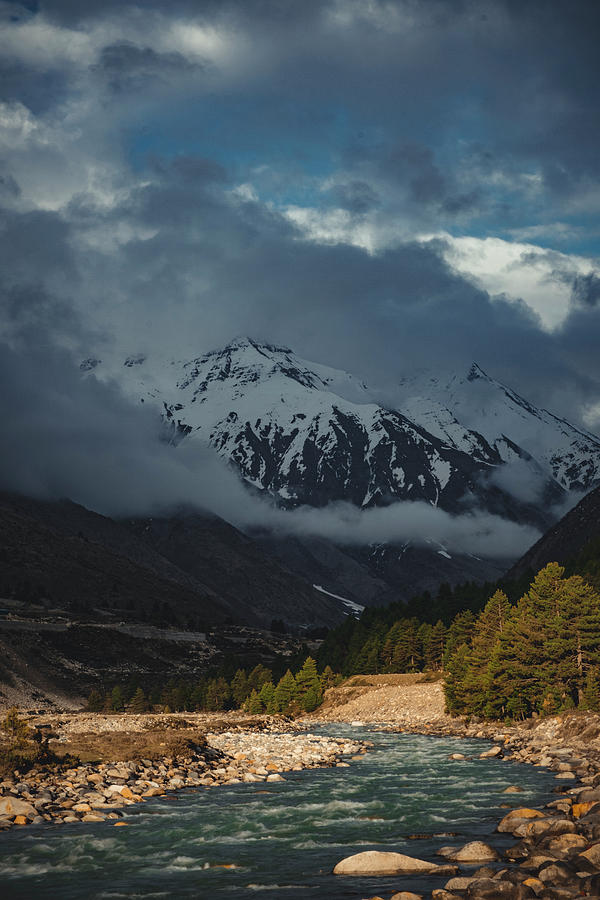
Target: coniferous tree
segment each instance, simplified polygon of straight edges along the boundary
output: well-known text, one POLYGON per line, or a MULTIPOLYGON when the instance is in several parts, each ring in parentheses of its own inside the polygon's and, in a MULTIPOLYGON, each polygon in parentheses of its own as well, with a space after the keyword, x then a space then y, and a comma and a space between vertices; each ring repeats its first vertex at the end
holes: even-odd
POLYGON ((452 621, 447 633, 443 657, 443 668, 446 669, 451 656, 458 647, 464 643, 468 643, 471 637, 475 618, 475 616, 471 610, 464 610, 456 615, 452 621))
POLYGON ((490 599, 474 624, 470 648, 469 666, 464 676, 463 695, 469 711, 478 714, 485 713, 489 691, 492 685, 489 668, 491 655, 503 631, 512 609, 510 602, 504 593, 498 590, 490 599))
POLYGON ((273 704, 275 712, 282 713, 287 713, 295 699, 297 686, 295 679, 289 668, 279 681, 275 688, 273 700, 273 704))
POLYGON ((336 677, 330 665, 327 665, 321 674, 320 679, 322 690, 324 691, 336 684, 336 677))
POLYGON ((424 622, 419 627, 417 631, 417 640, 419 648, 421 661, 424 668, 431 668, 428 664, 430 642, 433 629, 432 623, 424 622))
POLYGON ((446 708, 451 715, 460 715, 468 712, 467 699, 465 692, 465 677, 471 661, 469 648, 466 643, 462 643, 455 651, 449 659, 447 665, 447 674, 444 689, 446 708))
POLYGON ((146 697, 142 688, 139 686, 133 696, 131 703, 131 708, 133 712, 138 713, 142 713, 146 712, 147 708, 147 702, 146 697))
POLYGON ((111 693, 110 703, 112 711, 119 712, 124 711, 124 700, 122 691, 121 687, 117 685, 113 689, 111 693))
POLYGON ((231 692, 232 698, 236 707, 241 707, 249 694, 251 689, 249 686, 248 677, 246 671, 238 668, 231 682, 231 692))
POLYGON ((443 622, 438 619, 436 623, 432 627, 430 632, 426 649, 424 647, 424 661, 426 668, 436 672, 442 670, 442 664, 446 639, 447 630, 443 622))
POLYGON ((247 683, 250 691, 254 688, 258 693, 264 683, 272 680, 272 672, 262 664, 257 664, 249 674, 247 683))
POLYGON ((261 714, 262 710, 262 704, 259 697, 258 692, 253 688, 251 692, 245 703, 245 708, 247 712, 253 715, 261 714))
POLYGON ((583 689, 583 694, 581 706, 583 709, 595 712, 600 711, 600 670, 596 667, 590 667, 587 672, 583 689))
POLYGON ((295 679, 296 683, 296 699, 301 707, 306 711, 311 711, 317 707, 320 703, 322 698, 322 689, 314 658, 308 656, 301 669, 297 674, 295 679))
POLYGON ((270 681, 263 684, 258 695, 263 710, 270 714, 276 713, 274 706, 274 693, 275 689, 273 683, 270 681))
POLYGON ((87 702, 87 710, 93 712, 98 712, 102 710, 104 706, 104 696, 97 690, 95 689, 90 692, 87 702))
POLYGON ((401 620, 401 626, 394 650, 392 661, 392 672, 415 672, 420 668, 421 662, 420 648, 417 634, 419 625, 417 618, 401 620))

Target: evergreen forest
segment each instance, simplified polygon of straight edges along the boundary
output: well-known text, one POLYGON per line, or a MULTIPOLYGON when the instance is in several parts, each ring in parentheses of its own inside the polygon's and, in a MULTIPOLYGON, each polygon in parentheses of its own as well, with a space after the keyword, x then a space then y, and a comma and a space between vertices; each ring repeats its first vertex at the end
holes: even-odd
POLYGON ((317 652, 278 675, 261 664, 253 668, 209 673, 195 682, 173 680, 159 687, 142 687, 135 683, 116 685, 105 691, 93 691, 88 702, 89 709, 143 711, 159 708, 166 711, 243 709, 252 714, 267 713, 294 714, 313 711, 321 704, 325 690, 354 674, 437 673, 443 678, 447 710, 453 714, 506 720, 578 709, 600 711, 600 541, 594 541, 565 566, 550 562, 537 575, 495 585, 441 585, 436 595, 422 594, 408 602, 365 609, 359 619, 348 617, 344 623, 328 632, 317 652))

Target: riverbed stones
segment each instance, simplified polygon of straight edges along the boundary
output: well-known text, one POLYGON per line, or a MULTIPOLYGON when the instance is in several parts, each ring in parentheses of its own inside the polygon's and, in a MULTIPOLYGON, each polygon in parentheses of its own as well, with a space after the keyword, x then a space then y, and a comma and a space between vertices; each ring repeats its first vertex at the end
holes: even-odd
POLYGON ((321 766, 334 766, 344 757, 366 752, 366 743, 347 739, 294 733, 281 728, 262 732, 227 732, 211 735, 197 743, 190 744, 180 758, 167 757, 106 764, 83 765, 65 770, 34 770, 28 773, 26 781, 8 779, 0 784, 0 831, 20 824, 51 822, 56 824, 101 822, 121 815, 120 809, 154 797, 164 797, 167 791, 216 785, 286 781, 281 772, 321 766))
POLYGON ((425 874, 449 874, 448 869, 456 871, 458 867, 450 867, 437 865, 428 861, 394 852, 384 851, 364 851, 341 860, 333 869, 333 875, 391 875, 420 873, 425 874))

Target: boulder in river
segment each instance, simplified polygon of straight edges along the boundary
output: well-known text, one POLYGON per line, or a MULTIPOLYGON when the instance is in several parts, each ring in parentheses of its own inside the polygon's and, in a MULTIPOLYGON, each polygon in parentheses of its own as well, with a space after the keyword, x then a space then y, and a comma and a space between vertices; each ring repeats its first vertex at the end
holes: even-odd
POLYGON ((423 895, 414 893, 409 891, 401 891, 393 894, 390 900, 423 900, 423 895))
POLYGON ((389 875, 419 873, 428 874, 454 874, 456 867, 441 866, 434 863, 395 852, 365 851, 343 859, 335 867, 332 874, 339 875, 389 875))
POLYGON ((461 848, 442 848, 438 853, 454 861, 466 863, 476 863, 497 860, 499 857, 497 852, 489 845, 481 841, 473 841, 468 843, 461 848))
POLYGON ((538 810, 527 808, 517 808, 512 810, 503 817, 496 830, 501 833, 514 833, 515 828, 524 820, 528 820, 536 818, 544 818, 544 814, 538 810))

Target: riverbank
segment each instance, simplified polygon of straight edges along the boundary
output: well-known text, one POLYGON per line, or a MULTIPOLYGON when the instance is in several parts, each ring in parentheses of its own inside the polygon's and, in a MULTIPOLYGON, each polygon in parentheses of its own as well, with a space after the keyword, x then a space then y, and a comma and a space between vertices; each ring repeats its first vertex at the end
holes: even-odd
MULTIPOLYGON (((481 900, 540 898, 544 900, 569 900, 576 897, 600 897, 600 714, 573 712, 554 717, 510 724, 453 718, 445 714, 442 683, 427 683, 420 675, 387 676, 356 676, 328 694, 326 702, 312 717, 320 722, 349 722, 363 724, 391 733, 410 733, 493 741, 494 747, 481 752, 480 757, 515 761, 546 768, 555 772, 557 798, 543 807, 534 809, 514 807, 498 825, 499 832, 512 835, 518 840, 493 867, 489 864, 495 858, 485 846, 440 848, 438 852, 447 859, 471 866, 471 871, 450 879, 445 888, 434 890, 430 896, 436 900, 458 900, 465 897, 481 900), (499 867, 498 863, 510 864, 510 868, 499 867)), ((417 900, 422 896, 409 894, 394 896, 394 900, 417 900)), ((452 755, 458 764, 468 764, 469 759, 458 753, 452 755)), ((515 784, 510 792, 518 803, 519 786, 515 784)))
POLYGON ((326 766, 346 767, 348 757, 364 755, 368 742, 306 734, 301 730, 319 723, 337 723, 357 714, 357 698, 364 720, 350 720, 357 727, 368 717, 368 726, 385 733, 409 733, 491 741, 493 746, 471 756, 454 752, 449 759, 464 771, 465 784, 471 779, 469 764, 479 758, 523 762, 555 772, 556 797, 546 805, 532 808, 520 806, 518 778, 506 791, 506 815, 498 830, 515 838, 515 843, 500 856, 479 845, 443 847, 441 841, 428 852, 443 855, 442 865, 457 863, 461 869, 443 888, 394 900, 413 900, 427 896, 439 900, 494 900, 498 897, 562 900, 578 897, 600 897, 600 715, 578 713, 512 725, 453 719, 445 715, 439 699, 440 684, 417 682, 414 676, 397 676, 397 684, 366 683, 377 676, 367 676, 348 686, 348 692, 359 691, 344 705, 325 704, 315 715, 294 723, 281 717, 249 716, 242 713, 149 715, 80 713, 32 717, 32 724, 51 738, 50 747, 69 753, 89 754, 84 764, 70 768, 34 770, 0 783, 0 827, 12 830, 26 824, 96 822, 119 826, 127 824, 127 806, 168 795, 180 789, 205 790, 216 785, 284 782, 286 772, 326 766), (398 707, 397 721, 381 713, 390 709, 376 701, 383 690, 385 701, 398 707))
POLYGON ((126 807, 184 788, 206 789, 222 784, 230 784, 283 781, 287 772, 319 767, 350 765, 343 758, 360 755, 367 750, 364 742, 299 733, 298 728, 281 717, 251 717, 240 714, 107 715, 82 713, 30 718, 30 724, 48 737, 50 749, 63 755, 89 757, 86 764, 41 766, 22 773, 17 771, 0 782, 0 830, 33 824, 113 821, 119 826, 126 807))

